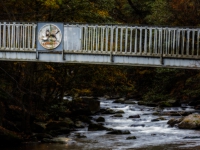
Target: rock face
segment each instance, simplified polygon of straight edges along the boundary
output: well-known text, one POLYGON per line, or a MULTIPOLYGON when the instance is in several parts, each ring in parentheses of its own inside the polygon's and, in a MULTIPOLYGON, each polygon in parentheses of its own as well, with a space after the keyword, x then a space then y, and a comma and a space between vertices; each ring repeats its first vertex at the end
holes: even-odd
POLYGON ((191 115, 184 117, 182 121, 178 124, 178 127, 181 129, 200 129, 200 115, 198 114, 191 114, 191 115))

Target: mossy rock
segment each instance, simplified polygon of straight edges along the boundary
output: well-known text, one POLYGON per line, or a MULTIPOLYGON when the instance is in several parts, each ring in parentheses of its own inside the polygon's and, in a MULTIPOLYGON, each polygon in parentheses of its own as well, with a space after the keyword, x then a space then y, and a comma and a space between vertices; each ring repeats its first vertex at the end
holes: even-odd
POLYGON ((200 129, 200 115, 198 114, 191 114, 191 115, 184 117, 182 121, 178 124, 178 127, 181 129, 200 129))

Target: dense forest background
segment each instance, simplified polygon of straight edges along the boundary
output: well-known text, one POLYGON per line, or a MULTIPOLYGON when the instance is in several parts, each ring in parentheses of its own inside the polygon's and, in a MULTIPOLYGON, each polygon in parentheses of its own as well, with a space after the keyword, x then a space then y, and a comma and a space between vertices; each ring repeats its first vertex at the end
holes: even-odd
MULTIPOLYGON (((24 115, 24 129, 19 129, 27 133, 29 130, 28 125, 31 120, 31 116, 35 116, 43 118, 49 115, 52 111, 62 100, 63 95, 71 95, 75 97, 80 95, 95 96, 101 96, 105 95, 125 97, 133 97, 148 104, 155 102, 165 106, 175 103, 179 105, 182 103, 188 103, 197 105, 200 101, 200 70, 195 70, 160 68, 152 68, 128 66, 117 66, 97 65, 75 64, 43 63, 21 62, 0 62, 0 126, 13 126, 14 122, 12 116, 12 112, 21 111, 24 115)), ((1 0, 0 5, 0 21, 32 22, 35 21, 70 22, 113 24, 127 24, 148 25, 171 26, 200 26, 200 0, 1 0)))

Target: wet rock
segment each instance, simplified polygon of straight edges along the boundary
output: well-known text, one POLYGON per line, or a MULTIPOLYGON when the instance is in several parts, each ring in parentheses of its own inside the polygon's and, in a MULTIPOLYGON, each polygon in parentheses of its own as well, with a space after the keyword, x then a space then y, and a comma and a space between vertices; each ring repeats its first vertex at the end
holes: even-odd
POLYGON ((181 122, 183 119, 184 118, 180 118, 178 119, 173 118, 171 119, 166 123, 168 124, 172 127, 173 127, 177 124, 181 122))
POLYGON ((116 114, 111 117, 123 117, 123 115, 121 114, 116 114))
POLYGON ((159 117, 159 118, 152 119, 151 122, 155 122, 163 120, 167 120, 163 117, 159 117))
POLYGON ((146 125, 144 124, 135 124, 131 125, 131 127, 144 127, 146 125))
POLYGON ((191 115, 184 117, 182 121, 178 124, 178 127, 181 129, 200 129, 200 115, 198 114, 191 114, 191 115))
POLYGON ((200 136, 187 136, 182 139, 200 139, 200 136))
POLYGON ((126 138, 128 140, 132 140, 137 139, 135 136, 131 136, 126 138))
POLYGON ((138 115, 132 115, 127 118, 140 118, 140 116, 138 115))
POLYGON ((108 134, 120 134, 118 135, 123 134, 131 134, 129 130, 114 130, 107 133, 108 134))
POLYGON ((101 124, 97 124, 93 123, 88 126, 88 131, 98 131, 104 130, 108 129, 101 124))
POLYGON ((113 114, 117 113, 113 110, 108 108, 107 110, 106 108, 106 110, 101 113, 103 114, 113 114))
POLYGON ((123 104, 125 100, 125 98, 120 98, 112 102, 115 103, 122 103, 123 104))
POLYGON ((96 122, 105 122, 105 118, 101 117, 97 118, 96 122))

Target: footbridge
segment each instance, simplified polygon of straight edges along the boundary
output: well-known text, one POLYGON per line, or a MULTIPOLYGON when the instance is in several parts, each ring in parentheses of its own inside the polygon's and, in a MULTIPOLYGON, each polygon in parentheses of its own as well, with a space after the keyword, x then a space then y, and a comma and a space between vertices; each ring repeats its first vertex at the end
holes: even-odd
POLYGON ((142 26, 114 25, 78 24, 55 23, 51 22, 27 23, 5 22, 0 22, 0 61, 23 61, 46 62, 69 63, 79 63, 102 64, 122 65, 143 66, 168 67, 200 69, 200 52, 199 48, 200 40, 200 28, 172 27, 164 27, 142 26))

